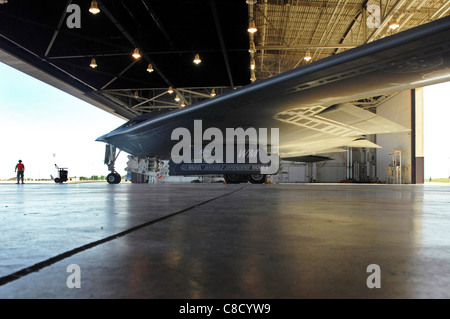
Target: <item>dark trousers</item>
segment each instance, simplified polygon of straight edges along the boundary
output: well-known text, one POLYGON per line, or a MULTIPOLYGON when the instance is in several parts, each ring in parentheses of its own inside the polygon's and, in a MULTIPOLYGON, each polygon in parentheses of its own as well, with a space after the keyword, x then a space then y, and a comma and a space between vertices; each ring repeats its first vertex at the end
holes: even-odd
POLYGON ((17 183, 21 182, 19 181, 21 180, 23 184, 24 175, 24 171, 17 171, 17 183))

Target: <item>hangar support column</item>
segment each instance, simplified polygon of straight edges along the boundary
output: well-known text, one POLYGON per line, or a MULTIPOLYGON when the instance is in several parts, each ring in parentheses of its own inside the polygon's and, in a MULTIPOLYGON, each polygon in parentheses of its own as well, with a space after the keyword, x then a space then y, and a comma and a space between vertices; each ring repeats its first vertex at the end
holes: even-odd
POLYGON ((377 108, 377 114, 378 114, 410 129, 410 132, 403 132, 377 135, 376 141, 382 148, 376 150, 377 166, 377 175, 381 181, 388 183, 392 183, 392 154, 393 150, 397 150, 401 151, 402 175, 401 183, 412 184, 424 184, 424 136, 423 113, 424 109, 423 88, 416 89, 400 92, 381 104, 377 108))
POLYGON ((413 155, 412 136, 412 126, 413 121, 411 92, 409 90, 396 93, 389 99, 377 106, 377 114, 390 120, 411 130, 403 132, 381 134, 377 134, 376 139, 376 143, 382 147, 376 150, 377 176, 381 182, 389 183, 393 183, 396 169, 392 159, 393 150, 401 151, 402 175, 401 183, 409 184, 412 183, 412 172, 413 168, 412 159, 416 157, 413 155))

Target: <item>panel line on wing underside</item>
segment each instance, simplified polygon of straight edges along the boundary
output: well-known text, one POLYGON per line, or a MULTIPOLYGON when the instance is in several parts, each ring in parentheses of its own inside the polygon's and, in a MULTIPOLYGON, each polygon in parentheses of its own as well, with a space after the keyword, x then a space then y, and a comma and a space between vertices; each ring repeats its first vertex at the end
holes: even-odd
POLYGON ((291 124, 310 129, 337 136, 357 136, 366 134, 366 132, 348 125, 319 116, 317 115, 325 110, 326 106, 316 105, 314 106, 297 108, 275 114, 275 119, 291 124))
POLYGON ((426 51, 416 51, 408 54, 401 57, 389 58, 386 57, 384 60, 379 60, 373 63, 361 65, 359 68, 355 67, 350 70, 345 70, 328 76, 303 83, 287 89, 282 93, 286 94, 290 94, 339 81, 342 81, 357 76, 363 75, 375 71, 385 70, 386 73, 403 73, 424 72, 437 67, 443 63, 443 58, 438 54, 443 54, 450 49, 450 42, 445 43, 440 43, 426 49, 426 51))
POLYGON ((308 107, 300 107, 281 112, 275 115, 275 119, 291 124, 305 128, 340 137, 345 137, 358 136, 370 134, 375 134, 401 132, 409 131, 410 129, 394 122, 381 116, 358 107, 350 103, 342 103, 328 108, 320 105, 316 105, 308 107))

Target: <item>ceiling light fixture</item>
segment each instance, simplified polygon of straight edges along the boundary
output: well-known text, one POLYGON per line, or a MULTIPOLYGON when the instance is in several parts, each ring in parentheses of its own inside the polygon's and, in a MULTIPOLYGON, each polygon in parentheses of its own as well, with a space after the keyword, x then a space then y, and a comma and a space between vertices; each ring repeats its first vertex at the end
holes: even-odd
POLYGON ((256 64, 254 59, 251 60, 251 65, 250 66, 251 70, 255 70, 256 64))
POLYGON ((179 102, 180 100, 180 96, 179 98, 178 93, 175 98, 175 101, 179 102))
POLYGON ((90 67, 92 68, 96 68, 97 66, 96 59, 94 58, 91 59, 90 67))
POLYGON ((247 31, 250 33, 252 33, 252 34, 256 32, 257 30, 254 20, 250 20, 252 21, 250 22, 249 27, 247 31))
POLYGON ((149 73, 153 72, 154 70, 151 63, 150 65, 149 63, 147 70, 149 73))
POLYGON ((248 51, 250 53, 256 53, 256 48, 254 42, 251 42, 250 47, 248 51))
POLYGON ((254 72, 251 73, 251 79, 250 77, 251 82, 255 82, 256 81, 256 77, 254 72))
POLYGON ((90 6, 89 12, 90 12, 95 15, 96 14, 100 12, 100 9, 98 7, 97 2, 98 1, 94 0, 91 3, 91 8, 90 6))
POLYGON ((132 55, 135 60, 136 58, 136 60, 140 58, 141 56, 141 55, 138 48, 135 48, 132 55))
POLYGON ((215 97, 216 96, 215 89, 213 88, 210 94, 212 96, 210 97, 215 97))
POLYGON ((187 106, 186 105, 183 101, 180 106, 183 107, 187 106))
POLYGON ((172 94, 174 92, 172 86, 170 86, 167 92, 170 94, 172 94))
POLYGON ((308 62, 311 61, 312 58, 309 50, 308 49, 304 57, 304 60, 308 62))
POLYGON ((193 61, 196 65, 197 64, 201 63, 201 58, 200 60, 199 54, 195 54, 195 57, 193 61))
POLYGON ((399 22, 398 24, 397 19, 394 18, 392 22, 390 23, 389 28, 393 30, 394 30, 400 27, 399 22))

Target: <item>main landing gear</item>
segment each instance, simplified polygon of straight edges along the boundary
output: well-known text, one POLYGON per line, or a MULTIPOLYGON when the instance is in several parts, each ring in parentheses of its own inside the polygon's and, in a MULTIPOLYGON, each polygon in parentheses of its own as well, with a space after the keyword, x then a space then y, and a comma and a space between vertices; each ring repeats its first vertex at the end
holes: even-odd
POLYGON ((267 180, 267 175, 259 174, 224 174, 224 178, 227 184, 237 184, 247 182, 247 181, 254 184, 261 184, 266 182, 267 180))

